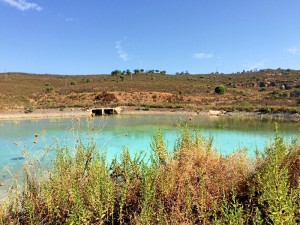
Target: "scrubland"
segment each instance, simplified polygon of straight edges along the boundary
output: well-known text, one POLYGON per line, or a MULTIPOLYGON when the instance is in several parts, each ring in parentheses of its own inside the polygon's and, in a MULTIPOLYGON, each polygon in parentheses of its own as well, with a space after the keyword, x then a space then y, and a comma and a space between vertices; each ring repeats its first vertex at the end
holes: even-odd
POLYGON ((300 96, 300 71, 278 69, 276 70, 266 70, 229 74, 211 74, 177 75, 146 73, 133 74, 129 76, 124 75, 121 80, 119 76, 107 75, 56 75, 40 74, 6 73, 0 74, 0 111, 22 111, 31 112, 38 109, 58 108, 62 110, 71 107, 77 107, 84 108, 110 106, 130 106, 140 108, 160 108, 194 110, 203 110, 214 109, 232 111, 260 111, 265 113, 280 112, 286 112, 295 113, 299 112, 300 96), (227 89, 223 94, 215 94, 215 89, 219 84, 227 89))

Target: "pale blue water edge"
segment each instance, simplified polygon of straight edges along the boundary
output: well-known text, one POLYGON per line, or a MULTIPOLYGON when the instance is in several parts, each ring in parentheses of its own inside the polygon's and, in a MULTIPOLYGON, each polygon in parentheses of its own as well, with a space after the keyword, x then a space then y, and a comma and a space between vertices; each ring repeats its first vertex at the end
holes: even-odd
MULTIPOLYGON (((249 155, 254 155, 255 149, 262 150, 274 135, 274 129, 275 123, 271 121, 265 121, 250 119, 239 119, 219 117, 202 117, 198 116, 190 118, 189 116, 125 116, 119 115, 117 116, 98 117, 92 120, 86 118, 74 119, 42 119, 28 120, 0 121, 0 182, 5 181, 7 177, 11 177, 14 173, 20 169, 24 161, 28 158, 35 158, 43 163, 43 161, 47 162, 54 158, 56 147, 68 145, 70 149, 74 149, 74 144, 79 140, 86 144, 92 141, 96 143, 96 148, 100 150, 106 150, 108 161, 121 153, 123 148, 127 147, 132 155, 141 150, 146 154, 150 152, 150 147, 151 139, 159 127, 162 131, 169 151, 173 150, 176 139, 178 139, 181 128, 188 124, 191 130, 198 130, 205 137, 213 136, 214 140, 214 148, 219 152, 223 154, 227 154, 239 148, 249 148, 249 155), (38 137, 34 137, 37 133, 38 137)), ((300 124, 299 122, 278 122, 280 134, 289 141, 294 137, 298 136, 300 124)))

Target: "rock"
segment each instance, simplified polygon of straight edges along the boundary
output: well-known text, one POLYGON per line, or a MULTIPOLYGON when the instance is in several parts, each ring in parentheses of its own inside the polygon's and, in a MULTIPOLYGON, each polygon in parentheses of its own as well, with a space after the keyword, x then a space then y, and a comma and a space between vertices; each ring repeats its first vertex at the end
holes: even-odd
POLYGON ((226 111, 221 110, 223 111, 215 110, 209 110, 209 114, 213 116, 217 116, 226 114, 226 111))
POLYGON ((114 109, 117 114, 118 114, 122 113, 120 112, 123 111, 123 108, 119 107, 117 107, 114 109))
POLYGON ((218 115, 222 113, 221 111, 215 110, 209 110, 209 114, 212 115, 218 115))

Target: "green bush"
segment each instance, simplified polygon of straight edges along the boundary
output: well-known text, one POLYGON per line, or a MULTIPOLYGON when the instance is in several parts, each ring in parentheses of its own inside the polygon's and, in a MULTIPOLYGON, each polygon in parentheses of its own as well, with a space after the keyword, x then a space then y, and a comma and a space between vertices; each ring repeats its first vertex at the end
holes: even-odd
POLYGON ((88 78, 83 81, 86 83, 90 83, 92 81, 88 78))
POLYGON ((49 85, 47 86, 45 86, 45 90, 46 92, 50 92, 54 90, 54 87, 49 85))
POLYGON ((121 73, 120 78, 123 82, 125 78, 125 75, 123 74, 122 75, 121 73))
POLYGON ((284 165, 289 155, 294 154, 294 150, 296 146, 290 145, 284 142, 284 139, 278 135, 278 131, 276 126, 274 139, 270 142, 269 146, 266 146, 264 152, 257 154, 257 166, 254 177, 254 181, 251 187, 253 195, 251 198, 256 207, 259 209, 265 223, 270 224, 296 224, 296 217, 298 208, 297 205, 297 191, 291 189, 291 174, 289 174, 288 165, 284 165))
POLYGON ((76 86, 77 84, 77 82, 75 81, 71 81, 71 83, 70 83, 72 86, 76 86))
POLYGON ((215 93, 220 94, 224 94, 226 90, 226 88, 222 85, 220 85, 215 88, 215 93))

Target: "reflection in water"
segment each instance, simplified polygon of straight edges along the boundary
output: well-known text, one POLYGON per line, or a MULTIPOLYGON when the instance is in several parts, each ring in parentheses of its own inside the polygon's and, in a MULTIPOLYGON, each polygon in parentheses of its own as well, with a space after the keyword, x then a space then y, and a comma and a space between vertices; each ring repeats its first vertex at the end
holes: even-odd
POLYGON ((24 157, 14 157, 9 160, 15 161, 18 161, 23 160, 26 158, 24 157))

